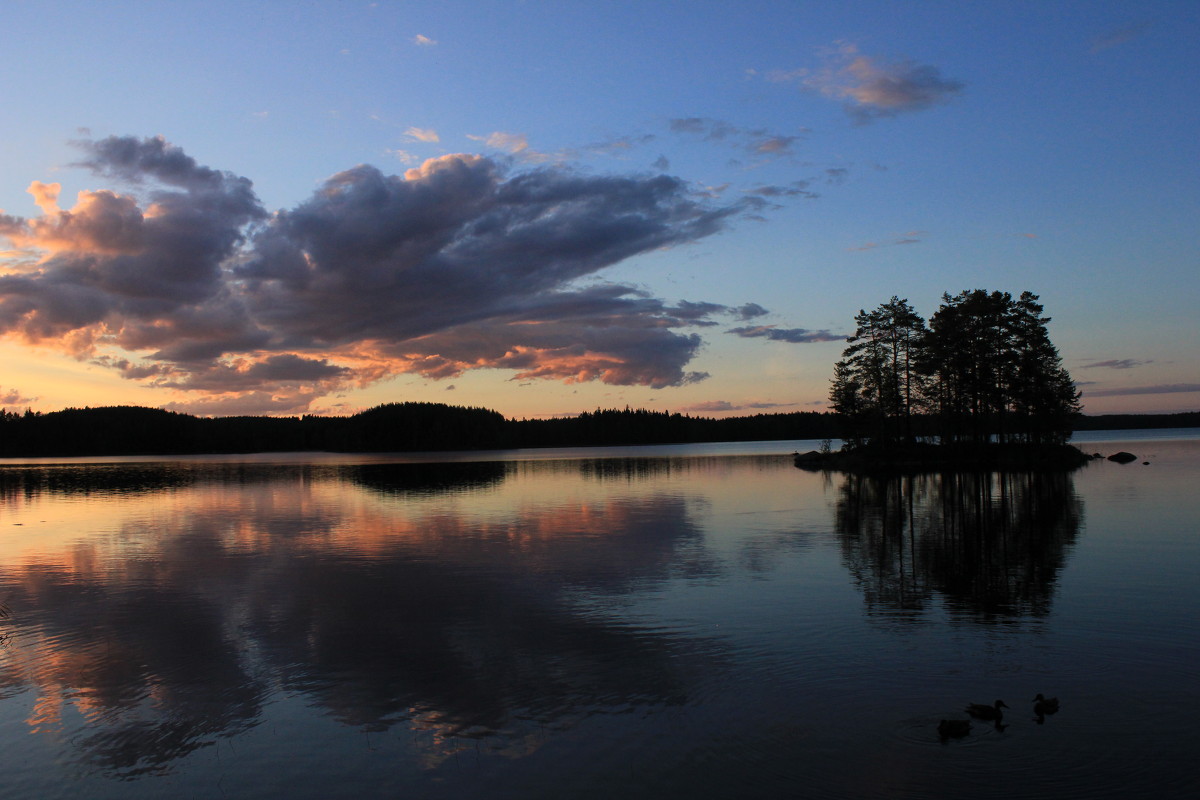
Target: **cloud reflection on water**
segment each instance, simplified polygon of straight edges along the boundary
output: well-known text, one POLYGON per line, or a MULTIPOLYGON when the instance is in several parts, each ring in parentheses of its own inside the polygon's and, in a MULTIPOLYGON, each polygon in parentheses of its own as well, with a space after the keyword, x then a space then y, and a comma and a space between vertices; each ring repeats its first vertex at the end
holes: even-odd
POLYGON ((104 773, 126 778, 168 770, 180 757, 256 726, 273 691, 298 695, 343 723, 374 731, 409 725, 451 749, 456 737, 487 737, 490 747, 522 753, 536 747, 545 726, 568 726, 591 714, 622 713, 684 703, 689 695, 689 671, 720 658, 715 643, 620 621, 580 595, 617 597, 672 577, 715 573, 686 499, 670 494, 566 500, 550 507, 530 502, 484 519, 446 506, 457 492, 485 492, 505 479, 507 466, 471 464, 456 481, 441 466, 421 480, 412 465, 312 470, 296 467, 243 471, 236 482, 229 470, 162 477, 111 473, 112 485, 121 489, 104 504, 100 479, 39 471, 5 475, 6 497, 32 501, 89 495, 99 525, 112 524, 113 534, 86 537, 0 570, 19 632, 0 668, 6 695, 32 689, 39 695, 28 723, 32 732, 64 734, 80 761, 104 773), (166 490, 174 495, 155 518, 120 518, 131 493, 166 490))
MULTIPOLYGON (((524 758, 595 716, 655 716, 668 709, 702 709, 737 661, 738 633, 670 623, 631 612, 644 599, 689 585, 740 587, 738 572, 759 580, 832 544, 866 602, 867 618, 895 625, 924 618, 940 597, 953 621, 1003 622, 1044 616, 1083 515, 1069 476, 926 476, 883 479, 830 475, 818 486, 795 481, 770 458, 612 458, 441 464, 144 464, 0 469, 0 512, 35 520, 66 506, 88 509, 80 530, 8 558, 0 570, 0 591, 14 611, 0 669, 4 697, 37 693, 27 724, 38 735, 58 739, 85 771, 125 778, 174 772, 186 756, 272 720, 271 705, 291 698, 341 725, 369 732, 407 732, 407 751, 428 770, 470 745, 500 759, 524 758)), ((756 607, 742 617, 777 633, 753 646, 765 653, 794 646, 794 662, 770 666, 772 678, 789 680, 812 646, 805 638, 790 642, 775 622, 782 608, 756 607)), ((772 708, 818 702, 801 693, 770 698, 772 708)), ((793 612, 804 604, 779 596, 793 612)))

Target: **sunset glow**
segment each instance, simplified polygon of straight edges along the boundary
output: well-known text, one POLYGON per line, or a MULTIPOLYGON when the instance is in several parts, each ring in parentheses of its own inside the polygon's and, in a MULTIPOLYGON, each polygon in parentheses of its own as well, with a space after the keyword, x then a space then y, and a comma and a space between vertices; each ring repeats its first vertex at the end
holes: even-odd
POLYGON ((1193 243, 1200 191, 1195 80, 1200 11, 1194 3, 1159 2, 1143 14, 1126 4, 788 4, 534 4, 429 2, 246 6, 231 3, 65 4, 49 28, 24 4, 4 11, 13 61, 40 65, 11 88, 0 167, 0 407, 12 410, 131 404, 205 415, 346 414, 386 402, 423 401, 492 408, 509 417, 544 417, 622 406, 715 416, 827 409, 830 375, 858 311, 899 295, 928 316, 945 293, 977 288, 1038 294, 1052 320, 1049 330, 1091 414, 1189 411, 1200 408, 1200 286, 1193 243))

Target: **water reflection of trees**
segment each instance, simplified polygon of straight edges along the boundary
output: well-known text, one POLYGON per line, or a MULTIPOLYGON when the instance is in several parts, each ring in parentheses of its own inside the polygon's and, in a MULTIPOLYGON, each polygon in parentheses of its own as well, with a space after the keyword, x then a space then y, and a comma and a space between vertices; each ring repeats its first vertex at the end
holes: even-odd
POLYGON ((863 591, 869 611, 919 618, 936 595, 944 598, 952 615, 982 621, 1025 616, 1042 616, 1049 612, 1057 576, 1080 529, 1082 510, 1069 473, 949 473, 928 475, 844 476, 837 505, 836 525, 846 563, 863 591))
MULTIPOLYGON (((544 727, 568 725, 588 715, 676 705, 689 696, 692 675, 717 668, 719 648, 714 643, 617 621, 602 604, 674 576, 711 574, 716 569, 685 501, 675 496, 593 499, 548 509, 536 506, 485 519, 402 506, 345 504, 341 519, 312 520, 307 479, 287 479, 269 504, 241 491, 239 508, 208 508, 212 494, 155 536, 169 540, 139 550, 135 543, 155 541, 133 522, 113 538, 82 543, 57 561, 0 568, 17 624, 26 631, 0 667, 0 687, 36 689, 40 696, 30 723, 36 732, 64 728, 64 707, 73 705, 88 719, 82 734, 68 737, 91 768, 124 777, 169 769, 174 760, 256 724, 274 685, 302 694, 339 721, 377 731, 406 724, 449 746, 465 735, 500 745, 530 744, 544 727)), ((388 470, 348 470, 327 487, 366 485, 376 492, 405 493, 421 485, 388 470)), ((496 479, 495 469, 467 471, 486 486, 496 479)))
POLYGON ((496 484, 504 480, 508 470, 503 462, 336 464, 206 462, 202 461, 168 461, 0 466, 0 503, 46 495, 96 495, 105 496, 147 493, 207 483, 246 485, 289 479, 307 481, 345 477, 380 493, 404 495, 463 491, 496 484))
POLYGON ((696 472, 711 474, 717 469, 727 472, 748 467, 772 468, 778 465, 780 457, 769 455, 744 455, 740 456, 700 456, 610 457, 590 459, 581 459, 576 462, 564 462, 573 470, 577 468, 579 474, 586 478, 602 481, 626 480, 631 481, 677 474, 685 475, 696 472))
POLYGON ((402 496, 466 491, 497 485, 507 477, 511 467, 503 461, 483 462, 380 463, 344 467, 342 473, 359 484, 382 494, 402 496))
POLYGON ((0 503, 9 503, 19 498, 31 498, 46 494, 64 495, 127 494, 173 488, 191 483, 193 479, 184 471, 158 464, 103 464, 65 465, 25 465, 0 467, 0 503))

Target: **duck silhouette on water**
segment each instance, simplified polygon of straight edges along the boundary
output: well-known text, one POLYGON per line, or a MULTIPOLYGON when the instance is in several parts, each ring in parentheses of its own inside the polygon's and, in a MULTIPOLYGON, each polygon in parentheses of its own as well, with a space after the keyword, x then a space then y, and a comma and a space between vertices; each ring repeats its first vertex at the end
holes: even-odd
POLYGON ((969 735, 971 728, 971 720, 942 719, 938 726, 938 734, 941 739, 945 740, 951 738, 961 738, 969 735))
POLYGON ((1034 712, 1036 716, 1036 721, 1039 725, 1044 723, 1044 716, 1056 713, 1059 709, 1059 701, 1057 697, 1051 698, 1044 697, 1042 693, 1038 693, 1034 699, 1034 712))
POLYGON ((996 700, 993 705, 980 704, 974 703, 968 705, 965 710, 971 716, 981 720, 994 721, 999 724, 1003 717, 1003 713, 1002 708, 1009 708, 1002 700, 996 700))

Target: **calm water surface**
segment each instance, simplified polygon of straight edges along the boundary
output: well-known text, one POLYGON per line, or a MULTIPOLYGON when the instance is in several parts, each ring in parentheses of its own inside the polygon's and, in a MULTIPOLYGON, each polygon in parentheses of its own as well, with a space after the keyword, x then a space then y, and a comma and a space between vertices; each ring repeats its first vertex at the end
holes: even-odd
POLYGON ((1200 791, 1194 760, 1200 693, 1200 437, 1178 432, 1086 434, 1077 443, 1090 452, 1134 451, 1136 463, 1095 462, 1077 473, 925 476, 884 480, 796 470, 788 455, 815 442, 387 457, 314 455, 0 464, 0 798, 279 797, 312 798, 746 797, 1192 797, 1200 791), (964 704, 1001 698, 1010 706, 1000 726, 976 721, 966 738, 939 740, 938 720, 963 717, 964 704), (1038 691, 1061 698, 1061 711, 1038 721, 1031 700, 1038 691))

